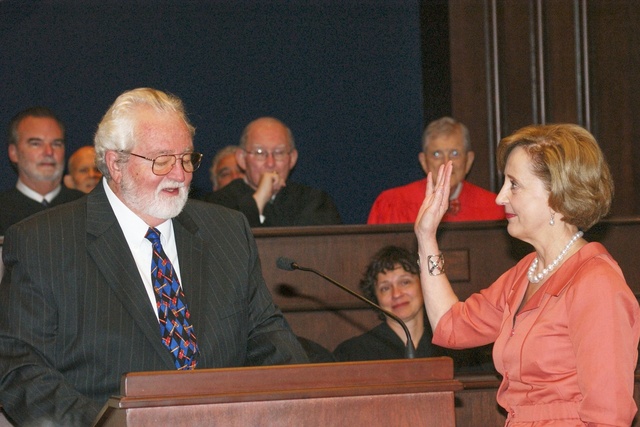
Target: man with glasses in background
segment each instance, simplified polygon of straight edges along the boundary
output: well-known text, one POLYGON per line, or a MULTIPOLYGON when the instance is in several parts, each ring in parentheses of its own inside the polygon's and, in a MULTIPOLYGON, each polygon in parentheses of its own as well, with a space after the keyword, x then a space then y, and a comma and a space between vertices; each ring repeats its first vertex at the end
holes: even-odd
POLYGON ((251 227, 272 226, 293 226, 341 224, 340 215, 334 202, 326 192, 288 180, 291 171, 297 162, 298 156, 293 136, 289 128, 280 121, 271 117, 261 117, 246 125, 240 139, 239 149, 236 153, 236 160, 241 169, 245 170, 245 180, 235 180, 220 190, 205 196, 204 200, 225 206, 243 212, 248 219, 251 227))
POLYGON ((262 276, 257 248, 246 220, 242 214, 213 205, 187 199, 193 172, 199 167, 203 155, 193 150, 193 129, 178 98, 153 89, 142 88, 126 92, 116 99, 99 124, 95 139, 96 163, 104 178, 90 194, 8 228, 4 243, 5 275, 1 283, 0 318, 0 404, 15 425, 91 425, 108 398, 119 393, 121 375, 127 372, 194 369, 307 362, 307 358, 281 312, 275 307, 262 276))
MULTIPOLYGON (((472 149, 468 128, 462 123, 450 117, 443 117, 429 123, 422 135, 422 150, 417 157, 425 175, 431 174, 435 184, 439 168, 451 161, 453 166, 451 177, 449 207, 441 222, 485 221, 505 220, 504 206, 496 204, 496 194, 466 181, 466 177, 472 167, 475 155, 472 149)), ((375 200, 368 217, 367 224, 414 223, 424 199, 427 185, 427 177, 402 186, 385 190, 375 200)))

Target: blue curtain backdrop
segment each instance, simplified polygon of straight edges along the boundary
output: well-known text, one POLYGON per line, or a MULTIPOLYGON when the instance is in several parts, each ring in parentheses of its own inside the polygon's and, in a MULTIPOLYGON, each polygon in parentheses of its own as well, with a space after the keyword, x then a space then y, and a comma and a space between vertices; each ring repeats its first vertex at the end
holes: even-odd
MULTIPOLYGON (((419 2, 395 0, 237 1, 32 1, 0 0, 0 124, 5 128, 10 118, 19 110, 36 104, 52 107, 67 124, 67 156, 81 145, 91 144, 97 123, 118 94, 128 89, 147 85, 173 93, 183 99, 196 129, 195 146, 205 154, 202 168, 194 174, 194 186, 205 191, 210 188, 208 168, 216 149, 236 143, 243 127, 254 118, 265 115, 275 116, 291 126, 301 156, 291 179, 326 190, 333 196, 346 223, 364 223, 373 200, 381 190, 423 177, 417 159, 423 122, 419 2)), ((13 186, 16 179, 4 147, 0 156, 0 190, 13 186)))

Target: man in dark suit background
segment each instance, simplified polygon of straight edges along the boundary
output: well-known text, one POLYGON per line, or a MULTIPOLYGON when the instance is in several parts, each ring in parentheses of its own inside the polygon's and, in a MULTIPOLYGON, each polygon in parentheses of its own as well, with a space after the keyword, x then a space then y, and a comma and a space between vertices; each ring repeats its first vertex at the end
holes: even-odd
POLYGON ((8 152, 9 158, 18 174, 18 180, 15 188, 0 193, 0 235, 4 235, 7 228, 11 225, 50 206, 54 206, 82 197, 82 192, 69 189, 61 185, 65 160, 64 125, 51 110, 45 107, 31 107, 16 114, 9 123, 8 136, 8 152))
POLYGON ((159 251, 146 237, 147 233, 159 232, 162 249, 178 277, 179 295, 188 323, 177 325, 194 334, 185 341, 183 332, 179 337, 192 350, 183 369, 294 363, 304 363, 308 360, 280 311, 275 307, 262 277, 257 248, 246 220, 239 212, 186 198, 193 172, 199 165, 202 156, 194 151, 192 139, 194 133, 179 99, 156 90, 144 88, 122 93, 103 117, 95 137, 97 164, 105 178, 87 197, 44 212, 7 229, 3 257, 6 267, 0 302, 0 403, 10 418, 18 424, 43 421, 69 425, 89 425, 110 396, 118 393, 120 376, 127 371, 174 370, 184 355, 167 348, 161 335, 164 301, 155 282, 166 277, 151 270, 159 251))
POLYGON ((243 212, 252 227, 277 226, 333 225, 342 223, 338 210, 333 200, 325 191, 297 183, 288 179, 298 159, 298 153, 292 133, 288 127, 279 120, 271 117, 261 117, 248 124, 241 135, 239 145, 240 149, 236 151, 236 160, 241 169, 245 171, 245 177, 231 182, 221 189, 205 196, 203 200, 219 204, 243 212))

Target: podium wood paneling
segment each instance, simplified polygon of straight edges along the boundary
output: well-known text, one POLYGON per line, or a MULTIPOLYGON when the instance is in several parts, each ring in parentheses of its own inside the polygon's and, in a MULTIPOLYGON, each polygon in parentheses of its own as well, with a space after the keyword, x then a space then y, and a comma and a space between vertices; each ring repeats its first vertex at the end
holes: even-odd
POLYGON ((202 425, 253 426, 303 425, 308 426, 343 425, 368 427, 414 425, 455 426, 454 391, 462 388, 461 384, 453 379, 452 359, 444 358, 389 361, 198 370, 187 372, 154 372, 126 374, 123 378, 120 396, 111 399, 96 422, 96 426, 150 426, 163 425, 186 426, 202 425))

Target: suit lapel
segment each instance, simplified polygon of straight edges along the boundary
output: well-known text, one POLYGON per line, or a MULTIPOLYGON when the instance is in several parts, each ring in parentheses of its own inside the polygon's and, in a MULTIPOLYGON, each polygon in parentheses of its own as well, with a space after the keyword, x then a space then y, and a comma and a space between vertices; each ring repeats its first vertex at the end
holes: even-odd
POLYGON ((197 338, 198 334, 198 325, 202 325, 199 313, 203 313, 202 306, 205 302, 202 292, 204 286, 199 286, 207 282, 206 278, 202 277, 205 270, 204 249, 204 242, 198 234, 198 227, 188 213, 189 209, 188 204, 181 214, 173 220, 176 243, 180 268, 181 282, 191 317, 191 324, 194 326, 197 338))
POLYGON ((95 238, 88 238, 87 249, 89 254, 114 293, 156 350, 166 362, 168 369, 175 369, 173 358, 161 342, 160 334, 157 319, 150 306, 150 302, 127 242, 110 205, 103 187, 100 183, 93 192, 88 195, 87 206, 87 233, 95 238))

